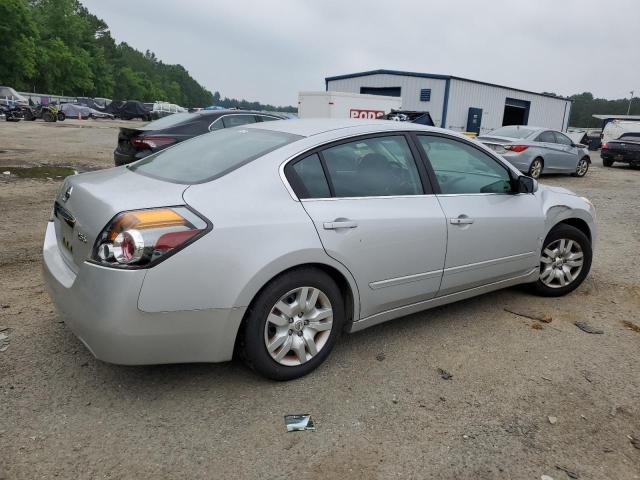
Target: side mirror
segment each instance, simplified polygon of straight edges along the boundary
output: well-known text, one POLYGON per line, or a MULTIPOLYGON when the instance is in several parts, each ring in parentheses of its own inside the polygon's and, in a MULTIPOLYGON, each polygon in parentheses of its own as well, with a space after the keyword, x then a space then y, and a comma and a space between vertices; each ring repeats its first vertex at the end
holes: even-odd
POLYGON ((538 182, 532 178, 527 176, 521 175, 516 180, 516 184, 515 193, 535 193, 538 189, 538 182))

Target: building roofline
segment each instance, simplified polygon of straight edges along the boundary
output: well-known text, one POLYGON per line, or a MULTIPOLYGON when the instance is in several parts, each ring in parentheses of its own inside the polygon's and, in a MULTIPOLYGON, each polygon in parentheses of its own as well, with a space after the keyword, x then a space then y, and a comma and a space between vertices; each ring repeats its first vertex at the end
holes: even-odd
POLYGON ((330 81, 354 78, 382 74, 402 76, 406 76, 444 80, 451 80, 451 79, 510 90, 561 100, 572 102, 571 99, 559 96, 520 89, 497 84, 474 80, 457 76, 425 73, 381 69, 373 70, 335 76, 325 78, 325 84, 328 89, 328 82, 330 81))

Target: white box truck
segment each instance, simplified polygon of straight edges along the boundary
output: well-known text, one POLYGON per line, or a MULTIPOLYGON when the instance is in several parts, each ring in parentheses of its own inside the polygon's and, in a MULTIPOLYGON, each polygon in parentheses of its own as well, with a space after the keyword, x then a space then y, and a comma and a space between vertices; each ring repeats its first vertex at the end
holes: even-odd
POLYGON ((393 110, 401 109, 402 100, 400 97, 395 97, 327 91, 308 91, 299 93, 298 114, 299 118, 343 118, 372 119, 379 118, 393 110))

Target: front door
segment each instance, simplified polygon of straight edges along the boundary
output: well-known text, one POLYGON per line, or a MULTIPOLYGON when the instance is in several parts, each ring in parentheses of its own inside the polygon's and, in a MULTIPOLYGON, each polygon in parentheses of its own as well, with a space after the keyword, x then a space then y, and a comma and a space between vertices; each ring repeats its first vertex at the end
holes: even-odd
POLYGON ((346 266, 353 275, 359 288, 362 318, 405 305, 430 299, 436 295, 440 285, 446 250, 447 228, 443 212, 437 198, 430 190, 423 165, 417 163, 408 138, 401 134, 362 137, 322 149, 288 166, 285 171, 292 185, 302 200, 302 204, 313 221, 326 253, 346 266))
POLYGON ((447 253, 441 288, 439 292, 440 296, 524 275, 539 267, 540 252, 544 227, 544 217, 537 198, 532 194, 511 194, 511 179, 508 169, 497 160, 470 142, 439 135, 419 135, 418 139, 437 180, 440 190, 437 196, 447 219, 448 237, 447 253))
POLYGON ((468 113, 467 127, 466 130, 468 132, 474 132, 479 135, 480 134, 480 130, 482 118, 482 109, 478 108, 470 107, 468 113))

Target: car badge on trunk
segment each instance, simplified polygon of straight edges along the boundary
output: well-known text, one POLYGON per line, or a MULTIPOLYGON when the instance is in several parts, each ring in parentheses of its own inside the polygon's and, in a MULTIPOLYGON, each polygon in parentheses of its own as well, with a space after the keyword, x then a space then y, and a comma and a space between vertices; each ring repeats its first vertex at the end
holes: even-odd
POLYGON ((64 193, 62 197, 63 202, 67 202, 71 195, 73 190, 73 186, 69 186, 64 193))

